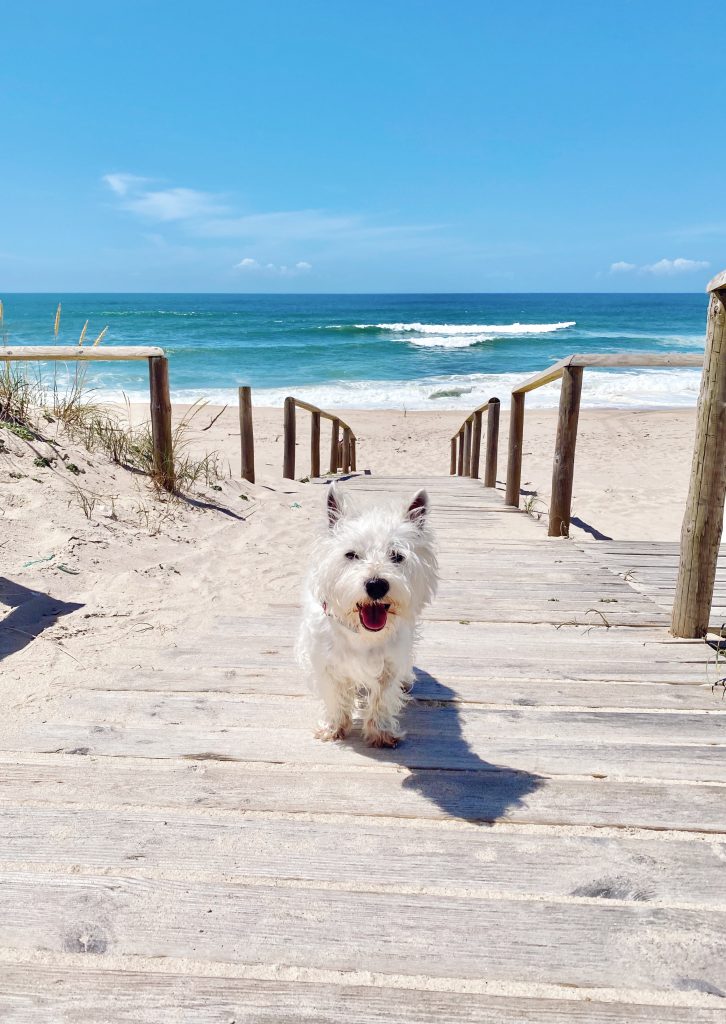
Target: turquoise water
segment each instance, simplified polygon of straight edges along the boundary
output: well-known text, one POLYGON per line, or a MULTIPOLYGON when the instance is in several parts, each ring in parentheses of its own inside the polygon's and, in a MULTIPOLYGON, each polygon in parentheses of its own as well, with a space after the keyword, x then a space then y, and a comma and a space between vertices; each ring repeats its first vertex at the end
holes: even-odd
MULTIPOLYGON (((5 295, 4 344, 75 344, 87 318, 89 341, 108 325, 103 344, 155 344, 169 354, 172 397, 179 402, 205 397, 217 402, 235 401, 237 384, 252 384, 256 404, 279 405, 289 391, 327 407, 468 408, 495 394, 505 403, 512 386, 524 377, 573 352, 703 351, 707 299, 699 294, 654 295, 572 294, 495 295, 290 295, 98 294, 48 295, 5 295), (53 322, 58 301, 63 305, 58 341, 53 338, 53 322)), ((699 370, 587 372, 582 402, 592 406, 666 407, 696 404, 699 370)), ((103 398, 118 399, 124 394, 145 400, 148 393, 145 366, 138 363, 100 364, 89 368, 89 380, 103 398)), ((558 387, 550 386, 529 396, 531 406, 556 405, 558 387)))

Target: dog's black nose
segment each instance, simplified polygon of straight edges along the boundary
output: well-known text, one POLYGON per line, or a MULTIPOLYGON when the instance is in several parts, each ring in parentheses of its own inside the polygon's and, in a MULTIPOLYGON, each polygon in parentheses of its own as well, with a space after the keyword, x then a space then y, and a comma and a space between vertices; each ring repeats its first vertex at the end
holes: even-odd
POLYGON ((385 596, 389 589, 389 584, 387 580, 380 578, 374 578, 366 581, 365 588, 368 596, 374 600, 379 600, 385 596))

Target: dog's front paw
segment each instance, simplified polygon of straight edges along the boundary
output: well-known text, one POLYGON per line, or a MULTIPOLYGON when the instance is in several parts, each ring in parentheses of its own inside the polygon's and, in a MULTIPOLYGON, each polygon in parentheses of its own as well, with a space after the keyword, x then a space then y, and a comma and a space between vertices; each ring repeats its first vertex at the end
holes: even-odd
POLYGON ((403 737, 385 730, 371 729, 367 729, 364 733, 365 740, 369 746, 376 748, 395 748, 403 737))
POLYGON ((351 723, 347 722, 336 724, 324 722, 320 724, 314 733, 315 738, 325 742, 342 740, 347 736, 351 723))

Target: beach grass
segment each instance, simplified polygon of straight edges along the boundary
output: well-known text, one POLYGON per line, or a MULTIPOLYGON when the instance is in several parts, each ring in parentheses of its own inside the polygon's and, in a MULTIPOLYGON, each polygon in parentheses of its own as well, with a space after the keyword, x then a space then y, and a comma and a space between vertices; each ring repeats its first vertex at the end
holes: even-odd
MULTIPOLYGON (((147 475, 159 497, 163 489, 155 467, 152 431, 150 422, 132 425, 130 406, 125 417, 117 410, 99 403, 86 383, 85 367, 77 366, 66 381, 60 381, 55 367, 50 385, 46 387, 40 373, 33 379, 25 371, 9 363, 0 366, 0 425, 25 441, 42 440, 54 444, 46 435, 48 424, 55 423, 70 440, 78 442, 90 453, 102 452, 115 465, 147 475)), ((201 485, 212 486, 223 474, 218 452, 200 454, 190 452, 191 432, 194 419, 207 404, 201 401, 193 404, 172 431, 172 454, 177 492, 181 494, 201 485)))

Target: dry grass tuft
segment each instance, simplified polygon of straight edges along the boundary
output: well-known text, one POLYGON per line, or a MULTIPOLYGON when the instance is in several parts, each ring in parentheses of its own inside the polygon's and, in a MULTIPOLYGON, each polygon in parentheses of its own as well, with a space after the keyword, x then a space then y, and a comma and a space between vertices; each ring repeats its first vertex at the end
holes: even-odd
MULTIPOLYGON (((67 382, 61 383, 55 371, 51 387, 44 387, 41 379, 31 380, 19 369, 11 364, 1 364, 0 369, 0 423, 29 441, 41 436, 38 427, 41 419, 59 424, 70 439, 77 441, 90 453, 102 452, 115 464, 147 475, 158 493, 162 489, 155 470, 151 424, 131 425, 130 408, 125 417, 97 402, 86 384, 86 367, 77 365, 67 382)), ((200 401, 191 407, 172 432, 172 451, 177 492, 189 492, 200 485, 212 486, 223 474, 218 452, 198 456, 189 451, 191 426, 207 403, 200 401)))

